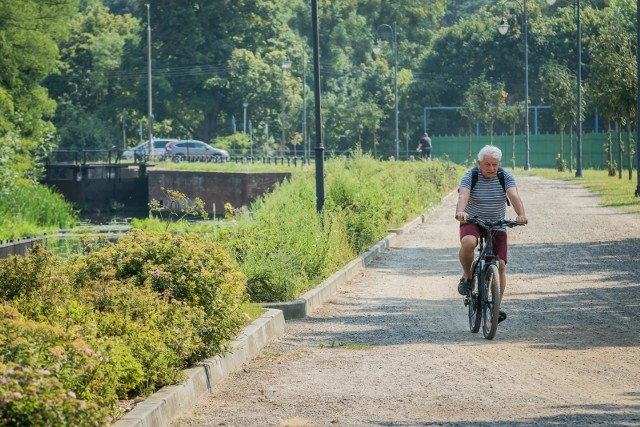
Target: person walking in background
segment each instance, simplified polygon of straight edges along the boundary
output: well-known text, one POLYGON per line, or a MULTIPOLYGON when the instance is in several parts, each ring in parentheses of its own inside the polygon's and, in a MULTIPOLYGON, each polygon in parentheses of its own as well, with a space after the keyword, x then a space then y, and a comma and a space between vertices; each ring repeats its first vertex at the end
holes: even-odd
POLYGON ((419 152, 420 157, 430 161, 431 158, 432 142, 427 132, 426 131, 419 141, 418 147, 417 147, 416 151, 419 152))

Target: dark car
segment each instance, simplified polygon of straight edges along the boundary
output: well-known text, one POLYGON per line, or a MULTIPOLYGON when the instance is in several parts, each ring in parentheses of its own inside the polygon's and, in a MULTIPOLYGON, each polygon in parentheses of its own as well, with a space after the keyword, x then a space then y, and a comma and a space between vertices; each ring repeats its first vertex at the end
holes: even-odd
POLYGON ((168 143, 165 147, 166 156, 176 162, 185 161, 204 161, 225 162, 230 159, 229 153, 225 150, 215 148, 210 145, 198 140, 180 140, 180 141, 168 143))

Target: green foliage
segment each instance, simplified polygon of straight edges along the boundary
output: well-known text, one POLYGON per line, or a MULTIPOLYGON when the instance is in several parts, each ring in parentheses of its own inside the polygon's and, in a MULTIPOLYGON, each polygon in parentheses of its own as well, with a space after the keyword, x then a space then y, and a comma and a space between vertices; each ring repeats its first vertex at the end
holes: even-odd
POLYGON ((224 149, 229 151, 235 155, 240 156, 246 156, 249 154, 251 141, 248 133, 237 132, 228 136, 220 137, 216 138, 211 144, 217 148, 224 149))
POLYGON ((324 211, 319 215, 315 209, 314 176, 313 171, 298 172, 253 205, 251 214, 233 215, 238 226, 220 232, 217 239, 239 261, 241 271, 248 277, 248 290, 254 302, 294 300, 350 261, 386 234, 389 227, 396 227, 440 201, 441 197, 454 186, 457 178, 456 168, 448 162, 381 162, 357 152, 353 159, 337 158, 326 162, 326 198, 324 211))
POLYGON ((42 427, 87 426, 108 426, 113 419, 108 414, 108 410, 95 402, 88 402, 77 397, 76 393, 65 388, 59 379, 47 369, 37 369, 23 366, 12 363, 0 363, 0 402, 0 422, 5 425, 42 427))
POLYGON ((243 322, 242 305, 245 301, 244 276, 238 272, 234 262, 219 246, 206 237, 190 233, 177 235, 159 232, 145 232, 134 230, 114 243, 95 248, 87 257, 82 259, 77 275, 80 284, 108 275, 118 281, 128 281, 142 289, 146 288, 163 295, 171 304, 184 305, 193 317, 200 343, 187 355, 187 361, 192 362, 203 356, 222 353, 226 341, 231 340, 243 322), (217 319, 213 323, 204 319, 217 319))
POLYGON ((0 420, 33 419, 33 425, 70 425, 48 418, 50 410, 67 417, 66 411, 80 405, 85 409, 74 414, 89 421, 77 425, 103 425, 106 415, 118 417, 117 400, 149 395, 160 387, 183 379, 182 369, 203 358, 223 353, 246 321, 245 277, 237 271, 237 266, 219 246, 202 236, 136 230, 113 243, 102 241, 84 244, 84 254, 61 259, 38 247, 28 255, 0 261, 0 366, 12 371, 37 372, 35 381, 49 386, 51 394, 44 394, 42 398, 67 396, 69 400, 41 401, 37 392, 24 399, 25 386, 0 372, 0 393, 6 393, 11 405, 0 405, 0 420))

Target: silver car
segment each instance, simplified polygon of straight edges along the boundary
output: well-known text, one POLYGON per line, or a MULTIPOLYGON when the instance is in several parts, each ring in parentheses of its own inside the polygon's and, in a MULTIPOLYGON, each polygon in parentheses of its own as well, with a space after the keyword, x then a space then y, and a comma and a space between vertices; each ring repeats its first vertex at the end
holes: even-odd
POLYGON ((229 153, 226 150, 215 148, 210 145, 198 140, 179 140, 181 141, 167 143, 165 147, 166 156, 176 162, 185 161, 225 162, 230 159, 229 153))
MULTIPOLYGON (((149 158, 149 146, 148 141, 146 141, 138 145, 123 152, 120 157, 123 160, 129 160, 133 158, 137 161, 147 161, 149 158)), ((165 148, 168 143, 177 142, 179 141, 176 139, 154 139, 153 150, 154 148, 154 157, 157 159, 162 160, 166 157, 165 148)))

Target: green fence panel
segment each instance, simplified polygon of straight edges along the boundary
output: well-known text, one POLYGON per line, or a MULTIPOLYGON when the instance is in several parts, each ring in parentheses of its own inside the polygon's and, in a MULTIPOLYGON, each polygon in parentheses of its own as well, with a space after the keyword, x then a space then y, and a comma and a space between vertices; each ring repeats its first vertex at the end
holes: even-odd
MULTIPOLYGON (((556 134, 546 134, 544 135, 531 135, 529 152, 530 158, 530 167, 535 168, 555 168, 557 155, 560 151, 560 136, 556 134)), ((444 136, 432 136, 433 147, 432 156, 436 157, 447 158, 458 164, 465 164, 467 160, 469 151, 469 137, 464 135, 460 136, 444 136)), ((606 153, 607 133, 590 133, 583 135, 582 141, 583 149, 583 168, 591 168, 602 169, 607 167, 607 157, 606 153)), ((503 151, 502 165, 506 167, 512 167, 513 149, 513 140, 511 135, 495 135, 493 143, 503 151)), ((525 141, 523 135, 515 135, 515 167, 523 167, 525 162, 525 141)), ((569 136, 565 135, 563 139, 563 157, 568 166, 569 153, 572 153, 574 170, 576 163, 576 139, 571 143, 569 136)), ((490 142, 489 135, 472 136, 471 143, 471 156, 474 161, 479 150, 490 142)), ((617 138, 613 135, 613 157, 616 162, 618 157, 617 138)), ((623 156, 623 167, 627 168, 626 152, 623 156)), ((623 133, 623 142, 626 147, 626 137, 623 133)))

